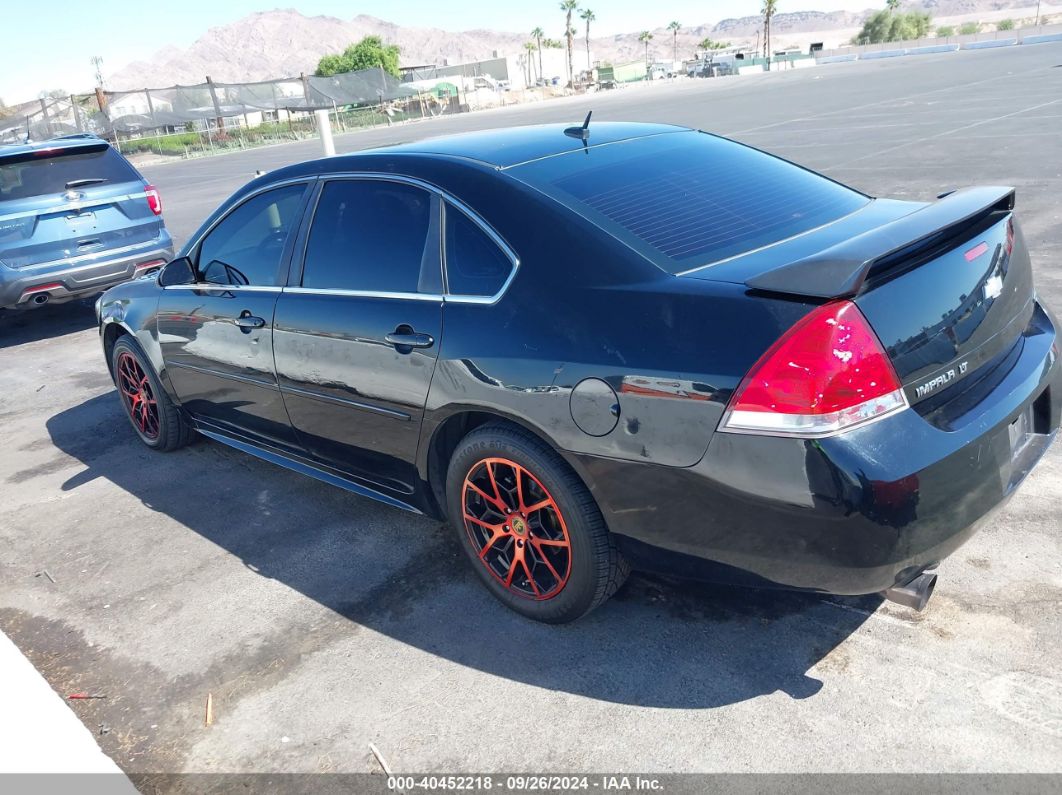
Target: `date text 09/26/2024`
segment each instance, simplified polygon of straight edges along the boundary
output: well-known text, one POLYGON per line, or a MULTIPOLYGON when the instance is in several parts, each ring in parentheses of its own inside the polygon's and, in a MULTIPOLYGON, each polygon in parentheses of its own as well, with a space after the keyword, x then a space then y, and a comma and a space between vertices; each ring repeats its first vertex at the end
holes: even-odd
POLYGON ((663 791, 663 784, 658 778, 633 775, 560 775, 528 774, 503 776, 486 774, 482 775, 454 775, 388 776, 387 789, 394 792, 427 791, 483 791, 496 790, 504 792, 555 792, 564 791, 655 792, 663 791))

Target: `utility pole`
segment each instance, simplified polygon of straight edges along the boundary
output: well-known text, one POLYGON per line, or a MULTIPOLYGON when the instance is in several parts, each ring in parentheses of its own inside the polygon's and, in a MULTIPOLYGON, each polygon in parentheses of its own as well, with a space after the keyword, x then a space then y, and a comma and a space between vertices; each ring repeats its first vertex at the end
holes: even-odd
POLYGON ((74 95, 70 95, 69 100, 74 121, 77 132, 83 132, 84 130, 81 119, 77 102, 74 95))
POLYGON ((95 84, 97 88, 104 88, 104 82, 102 74, 102 66, 103 60, 101 56, 95 55, 90 58, 90 62, 94 68, 95 72, 95 84))
POLYGON ((219 133, 223 132, 223 121, 221 113, 220 105, 218 100, 214 83, 208 74, 205 79, 215 112, 216 120, 216 127, 219 133))
POLYGON ((1040 5, 1040 0, 1037 0, 1036 13, 1035 21, 1033 26, 1039 27, 1040 5))

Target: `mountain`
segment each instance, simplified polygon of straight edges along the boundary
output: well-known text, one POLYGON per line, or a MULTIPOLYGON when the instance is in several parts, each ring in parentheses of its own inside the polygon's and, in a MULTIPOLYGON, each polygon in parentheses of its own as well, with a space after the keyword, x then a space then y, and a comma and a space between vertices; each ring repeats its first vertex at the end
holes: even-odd
POLYGON ((399 44, 403 65, 458 63, 491 57, 495 51, 505 54, 518 51, 528 38, 522 35, 481 30, 454 33, 439 29, 402 27, 367 15, 359 15, 348 21, 328 16, 305 16, 292 8, 252 13, 228 25, 211 28, 187 49, 167 48, 148 60, 131 63, 107 77, 107 87, 113 90, 201 83, 208 74, 215 82, 245 82, 312 73, 322 55, 339 52, 366 35, 379 35, 385 42, 399 44))
MULTIPOLYGON (((247 82, 312 73, 322 55, 339 52, 368 34, 400 46, 402 65, 455 64, 521 52, 528 35, 488 30, 452 32, 434 28, 404 27, 364 14, 348 20, 327 16, 306 16, 291 8, 253 13, 227 25, 211 28, 188 48, 164 47, 149 60, 134 62, 107 76, 107 88, 114 90, 201 83, 208 74, 215 82, 247 82)), ((772 43, 777 47, 796 45, 804 49, 809 41, 824 41, 830 47, 848 40, 869 13, 799 11, 777 14, 772 21, 772 43)), ((677 38, 678 58, 690 57, 699 42, 706 38, 754 46, 762 27, 762 17, 753 16, 682 28, 677 38)), ((904 8, 924 8, 936 18, 966 16, 975 20, 979 14, 1029 6, 1032 0, 919 0, 905 3, 904 8)), ((591 38, 591 48, 596 60, 622 62, 644 57, 645 49, 636 32, 591 38)), ((659 59, 671 58, 676 43, 669 30, 657 28, 650 46, 650 56, 659 59)), ((584 45, 580 37, 575 44, 577 54, 584 45)))

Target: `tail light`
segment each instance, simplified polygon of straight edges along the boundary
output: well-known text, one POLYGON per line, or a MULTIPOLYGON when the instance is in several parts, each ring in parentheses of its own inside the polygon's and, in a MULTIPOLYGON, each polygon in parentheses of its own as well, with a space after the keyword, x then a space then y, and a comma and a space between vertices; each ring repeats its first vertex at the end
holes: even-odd
POLYGON ((733 395, 720 427, 724 431, 815 437, 829 435, 884 416, 908 406, 902 386, 880 342, 855 304, 841 300, 818 307, 784 334, 756 363, 733 395))
POLYGON ((162 215, 162 202, 158 191, 155 186, 149 184, 145 186, 145 193, 149 207, 156 216, 162 215))

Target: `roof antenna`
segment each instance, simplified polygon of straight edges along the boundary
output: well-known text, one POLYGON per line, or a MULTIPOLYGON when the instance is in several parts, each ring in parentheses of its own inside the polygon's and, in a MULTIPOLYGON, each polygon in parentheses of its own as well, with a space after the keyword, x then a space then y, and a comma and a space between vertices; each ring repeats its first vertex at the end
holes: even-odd
POLYGON ((583 124, 581 127, 569 127, 564 130, 564 134, 571 137, 576 138, 586 143, 589 138, 589 126, 592 114, 592 110, 588 112, 583 124))

